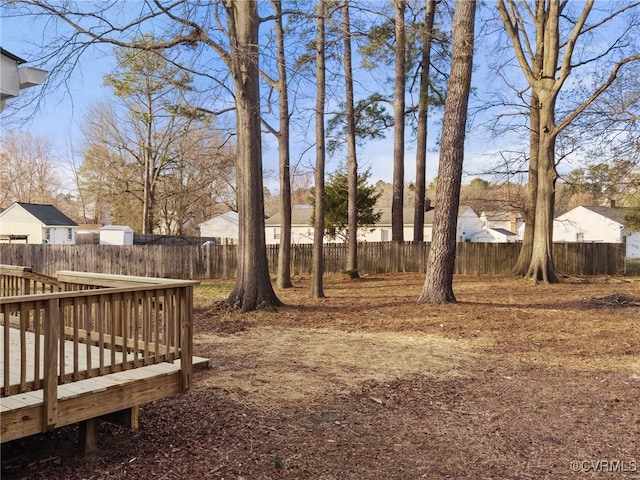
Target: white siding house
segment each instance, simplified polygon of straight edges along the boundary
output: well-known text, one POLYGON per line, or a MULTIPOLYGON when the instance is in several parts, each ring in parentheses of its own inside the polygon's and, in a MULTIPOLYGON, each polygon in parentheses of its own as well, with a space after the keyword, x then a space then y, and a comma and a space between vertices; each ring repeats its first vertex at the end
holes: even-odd
MULTIPOLYGON (((292 210, 291 244, 312 244, 314 236, 314 228, 312 224, 313 207, 306 205, 296 205, 292 210)), ((265 221, 265 232, 266 244, 280 244, 281 214, 278 212, 265 221)), ((324 243, 334 243, 337 241, 325 236, 324 243)))
POLYGON ((475 233, 471 237, 471 242, 482 243, 513 243, 518 241, 518 235, 505 229, 499 228, 487 228, 475 233))
POLYGON ((465 206, 461 206, 459 209, 458 216, 456 237, 458 242, 468 242, 472 240, 472 236, 483 229, 482 223, 478 215, 471 207, 465 206))
POLYGON ((16 202, 0 213, 0 241, 8 241, 11 237, 20 236, 26 236, 27 243, 34 244, 63 244, 71 245, 75 244, 75 236, 78 225, 54 206, 50 205, 16 202))
POLYGON ((507 211, 484 211, 479 215, 484 228, 489 229, 503 229, 516 234, 524 225, 524 220, 522 216, 519 212, 507 211))
POLYGON ((5 100, 19 96, 20 90, 42 84, 47 73, 46 71, 29 67, 19 67, 27 61, 1 48, 0 49, 0 112, 4 110, 5 100))
POLYGON ((626 256, 632 258, 640 258, 640 232, 628 230, 625 226, 625 215, 629 213, 630 209, 622 207, 592 206, 579 206, 558 217, 554 221, 554 227, 553 242, 592 242, 615 243, 626 243, 626 256))
MULTIPOLYGON (((300 206, 292 209, 292 244, 312 244, 314 231, 311 221, 313 210, 311 206, 300 206)), ((380 221, 371 227, 358 229, 358 241, 379 242, 391 241, 391 207, 377 209, 381 214, 380 221)), ((479 217, 471 207, 460 207, 457 225, 457 235, 458 241, 470 241, 472 234, 482 229, 479 217)), ((280 238, 281 215, 277 213, 265 221, 266 244, 279 244, 280 238)), ((413 207, 405 207, 403 213, 404 228, 403 228, 404 241, 413 241, 413 231, 414 211, 413 207)), ((432 238, 432 227, 434 216, 434 208, 425 211, 423 237, 425 242, 430 242, 432 238)), ((331 239, 325 236, 324 243, 337 243, 343 241, 339 238, 331 239)))
POLYGON ((238 212, 230 211, 212 218, 204 222, 199 224, 201 237, 209 237, 220 238, 222 243, 237 243, 238 239, 238 212))

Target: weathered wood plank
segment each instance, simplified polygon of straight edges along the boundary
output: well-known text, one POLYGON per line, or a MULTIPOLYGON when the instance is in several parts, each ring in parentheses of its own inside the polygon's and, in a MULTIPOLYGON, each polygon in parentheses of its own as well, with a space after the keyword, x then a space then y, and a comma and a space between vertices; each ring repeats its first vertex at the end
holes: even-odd
MULTIPOLYGON (((60 386, 56 427, 63 426, 98 417, 173 395, 181 392, 180 364, 168 364, 159 371, 157 365, 80 381, 60 386), (127 379, 125 375, 130 375, 137 370, 152 368, 154 373, 137 378, 127 379)), ((37 403, 37 392, 28 394, 1 398, 2 412, 2 421, 0 425, 0 441, 4 442, 45 431, 42 415, 42 399, 37 403)))

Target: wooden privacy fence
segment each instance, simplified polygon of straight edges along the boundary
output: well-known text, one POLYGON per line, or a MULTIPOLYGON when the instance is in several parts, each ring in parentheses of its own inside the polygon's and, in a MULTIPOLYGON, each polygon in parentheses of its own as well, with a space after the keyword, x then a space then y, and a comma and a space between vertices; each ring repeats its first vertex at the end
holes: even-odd
MULTIPOLYGON (((220 277, 227 278, 234 277, 237 263, 237 247, 233 245, 141 245, 127 246, 81 245, 71 246, 0 244, 0 263, 31 266, 34 270, 50 275, 60 270, 69 270, 120 275, 149 276, 163 278, 207 279, 220 277)), ((554 260, 558 272, 569 275, 623 274, 625 262, 625 244, 587 243, 556 243, 554 247, 554 260)), ((367 273, 424 272, 425 261, 430 247, 429 243, 413 242, 368 242, 359 244, 358 253, 359 272, 367 273)), ((457 247, 455 273, 462 274, 509 274, 518 257, 520 244, 512 243, 459 243, 457 247)), ((340 273, 346 268, 346 244, 325 244, 324 249, 325 273, 340 273)), ((309 275, 312 268, 312 245, 293 245, 292 250, 292 275, 309 275)), ((271 273, 276 275, 278 248, 277 244, 266 247, 271 273)))

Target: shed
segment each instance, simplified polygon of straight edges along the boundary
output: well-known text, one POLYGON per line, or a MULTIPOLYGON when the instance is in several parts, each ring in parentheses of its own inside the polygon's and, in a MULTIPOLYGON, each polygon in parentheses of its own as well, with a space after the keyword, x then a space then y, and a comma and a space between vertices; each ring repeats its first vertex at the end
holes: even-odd
POLYGON ((128 226, 108 225, 110 226, 105 226, 100 229, 100 245, 133 245, 133 241, 134 233, 132 228, 128 226))

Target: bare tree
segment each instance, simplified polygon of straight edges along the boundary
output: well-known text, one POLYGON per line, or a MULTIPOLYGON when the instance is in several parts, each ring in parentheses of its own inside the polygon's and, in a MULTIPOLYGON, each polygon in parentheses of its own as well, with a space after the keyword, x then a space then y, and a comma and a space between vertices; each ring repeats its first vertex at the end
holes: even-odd
POLYGON ((238 139, 237 170, 238 215, 239 219, 239 252, 235 286, 228 299, 229 304, 243 311, 254 310, 260 308, 272 308, 281 304, 274 292, 271 284, 266 254, 265 237, 261 133, 259 69, 258 64, 258 32, 260 21, 257 9, 257 2, 253 0, 230 0, 226 5, 231 53, 230 58, 230 67, 235 87, 235 96, 238 139))
POLYGON ((345 79, 345 99, 346 111, 345 115, 346 129, 348 180, 349 201, 348 206, 348 221, 347 260, 346 269, 352 277, 358 277, 357 244, 357 235, 358 213, 357 201, 358 195, 358 167, 356 147, 356 123, 354 103, 354 91, 352 65, 351 27, 349 13, 349 2, 345 0, 342 5, 342 32, 344 44, 344 53, 343 64, 345 79))
POLYGON ((414 230, 413 241, 424 241, 424 219, 426 200, 426 165, 429 95, 431 55, 436 4, 436 0, 427 0, 424 20, 421 61, 419 96, 417 117, 416 148, 416 168, 414 214, 414 230))
POLYGON ((0 149, 0 206, 5 208, 15 201, 30 203, 54 203, 61 187, 56 168, 52 158, 52 150, 51 141, 46 138, 13 131, 8 131, 4 137, 0 149))
POLYGON ((405 18, 406 0, 394 0, 395 15, 394 20, 395 46, 395 90, 393 106, 394 118, 393 192, 392 211, 392 241, 399 242, 404 241, 404 204, 404 160, 405 138, 405 108, 406 70, 406 45, 405 18))
POLYGON ((440 303, 457 302, 452 288, 456 245, 456 230, 464 153, 464 144, 468 102, 473 62, 474 36, 474 25, 476 5, 475 0, 456 0, 452 33, 453 51, 450 76, 448 82, 442 133, 442 138, 436 195, 436 206, 431 247, 427 261, 425 285, 418 299, 418 303, 440 303))
MULTIPOLYGON (((50 55, 44 55, 55 64, 50 70, 50 78, 68 79, 68 72, 74 68, 80 55, 92 45, 108 43, 117 46, 165 53, 177 48, 190 60, 184 67, 186 71, 197 76, 201 82, 206 83, 212 101, 228 101, 231 97, 236 116, 238 154, 236 170, 239 222, 239 265, 235 286, 228 300, 231 305, 244 311, 263 307, 268 308, 281 304, 271 286, 266 257, 260 116, 260 99, 258 57, 258 28, 261 21, 255 0, 233 0, 201 3, 181 2, 166 3, 158 1, 142 3, 133 19, 130 12, 123 13, 123 3, 118 1, 104 2, 97 4, 83 2, 54 4, 37 0, 13 0, 2 2, 2 6, 18 15, 45 15, 52 19, 59 19, 70 31, 60 36, 55 46, 49 46, 50 55), (137 35, 151 26, 159 33, 153 45, 132 41, 137 35), (226 94, 226 98, 215 97, 214 87, 226 94), (230 74, 232 85, 227 84, 230 74)), ((218 111, 229 110, 221 107, 218 111)))
POLYGON ((279 126, 277 130, 266 122, 263 122, 267 128, 278 140, 279 166, 280 206, 281 221, 280 232, 280 241, 278 253, 278 263, 277 286, 281 288, 292 288, 291 277, 291 217, 292 213, 291 194, 290 165, 290 118, 288 92, 289 86, 287 76, 287 69, 285 45, 285 31, 283 23, 282 0, 270 0, 274 10, 274 17, 276 40, 276 59, 278 75, 277 79, 270 78, 263 70, 262 74, 270 86, 277 91, 278 97, 279 126))
MULTIPOLYGON (((556 143, 558 135, 569 125, 596 99, 612 84, 622 66, 640 59, 640 55, 633 55, 613 62, 609 77, 594 89, 587 98, 572 109, 560 121, 556 118, 558 97, 570 75, 577 65, 584 65, 606 56, 608 52, 594 54, 590 59, 585 52, 576 53, 576 46, 581 36, 585 36, 625 11, 637 7, 640 3, 626 5, 592 25, 586 24, 595 0, 586 0, 584 6, 574 18, 568 10, 570 3, 557 0, 535 0, 533 8, 526 2, 519 3, 514 0, 498 0, 498 10, 513 46, 518 63, 532 92, 532 108, 536 108, 539 115, 538 125, 531 124, 531 133, 537 136, 536 157, 538 174, 535 196, 535 214, 530 259, 526 276, 535 280, 553 283, 558 280, 553 261, 553 219, 555 200, 555 184, 558 177, 556 158, 556 143), (567 19, 567 38, 563 38, 561 23, 567 19), (532 21, 533 39, 530 35, 526 18, 532 21)), ((617 35, 612 44, 622 40, 628 32, 623 31, 617 35)))
POLYGON ((318 0, 316 11, 317 15, 316 48, 316 77, 317 81, 316 100, 315 123, 316 143, 314 219, 314 234, 312 268, 311 297, 320 298, 324 297, 323 280, 323 272, 324 268, 323 255, 324 228, 325 218, 325 123, 326 77, 325 54, 325 27, 326 5, 325 0, 318 0))

